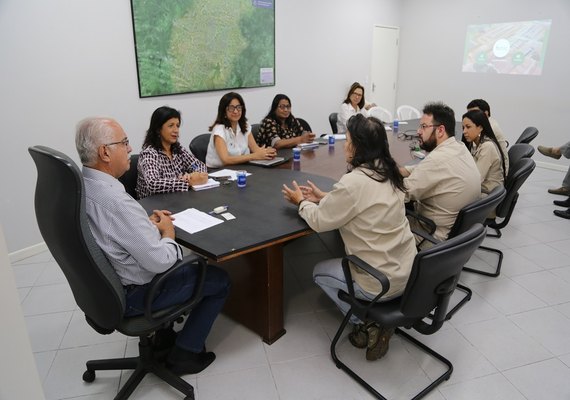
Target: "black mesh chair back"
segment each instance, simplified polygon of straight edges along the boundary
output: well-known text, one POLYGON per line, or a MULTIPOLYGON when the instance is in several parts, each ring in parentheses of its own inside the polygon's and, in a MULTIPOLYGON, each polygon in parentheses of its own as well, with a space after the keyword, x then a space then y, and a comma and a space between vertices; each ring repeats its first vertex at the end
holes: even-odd
POLYGON ((309 124, 305 120, 301 118, 297 118, 297 119, 301 125, 302 129, 305 131, 313 132, 309 124))
MULTIPOLYGON (((454 367, 450 361, 401 329, 401 327, 414 329, 423 334, 429 335, 438 331, 447 319, 447 309, 463 268, 485 237, 485 228, 480 224, 475 224, 466 231, 451 239, 441 242, 430 248, 419 252, 415 257, 410 276, 402 296, 388 301, 380 301, 373 304, 356 298, 339 289, 338 297, 349 304, 351 308, 343 320, 331 344, 331 355, 336 366, 344 371, 378 399, 387 399, 340 359, 336 352, 337 344, 352 315, 356 315, 362 320, 373 322, 386 329, 394 328, 397 334, 446 365, 446 370, 413 398, 418 400, 451 376, 454 367)), ((374 368, 373 362, 366 366, 366 376, 370 376, 369 368, 374 368)))
POLYGON ((138 176, 138 162, 139 154, 130 154, 130 169, 123 175, 118 180, 124 185, 125 189, 133 198, 138 199, 136 191, 137 180, 138 176))
POLYGON ((535 151, 534 147, 532 145, 525 143, 518 143, 509 147, 508 151, 509 163, 514 164, 523 158, 531 158, 535 151))
POLYGON ((524 143, 528 144, 537 136, 539 132, 537 128, 531 126, 524 129, 524 130, 519 137, 515 143, 517 144, 520 143, 524 143))
POLYGON ((338 133, 337 122, 338 117, 338 113, 334 112, 336 113, 331 113, 329 116, 329 121, 332 131, 333 134, 337 134, 338 133))
POLYGON ((259 134, 260 124, 252 124, 251 126, 251 130, 253 137, 256 142, 258 142, 259 134))
POLYGON ((507 191, 505 199, 502 202, 497 208, 497 217, 504 218, 511 215, 519 195, 518 191, 530 175, 535 168, 535 162, 530 158, 523 158, 511 165, 505 184, 506 191, 507 191))
POLYGON ((189 148, 193 155, 201 161, 205 163, 207 151, 210 139, 211 133, 204 133, 206 134, 201 134, 195 137, 190 143, 189 148))
POLYGON ((113 268, 95 241, 88 224, 85 208, 84 187, 81 172, 75 163, 63 153, 43 146, 35 146, 28 149, 36 165, 38 173, 35 195, 35 209, 38 226, 49 250, 67 278, 76 302, 86 315, 90 324, 95 323, 98 328, 114 330, 122 321, 125 308, 124 290, 113 268))
POLYGON ((448 239, 456 236, 466 231, 474 225, 478 223, 483 224, 489 216, 503 200, 506 195, 506 189, 501 185, 499 185, 488 194, 488 196, 480 198, 462 208, 458 214, 454 223, 448 235, 448 239))

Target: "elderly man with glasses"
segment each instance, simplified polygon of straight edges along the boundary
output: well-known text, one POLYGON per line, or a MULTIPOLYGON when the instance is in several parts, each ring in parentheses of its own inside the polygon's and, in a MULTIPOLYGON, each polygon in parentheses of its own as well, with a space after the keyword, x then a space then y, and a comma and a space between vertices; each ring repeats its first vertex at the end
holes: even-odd
MULTIPOLYGON (((400 171, 405 178, 404 182, 407 189, 406 201, 413 201, 415 210, 419 214, 433 221, 436 226, 434 237, 439 240, 445 240, 461 208, 479 198, 481 194, 480 175, 473 158, 464 144, 456 140, 454 133, 456 123, 453 109, 442 103, 429 103, 424 107, 418 130, 418 134, 421 148, 429 153, 423 161, 416 165, 401 167, 400 171)), ((430 230, 418 220, 412 218, 410 221, 412 229, 430 230)), ((416 237, 418 245, 422 238, 416 237)))
MULTIPOLYGON (((118 178, 130 168, 129 154, 132 150, 125 132, 115 120, 109 118, 93 117, 78 122, 76 134, 76 147, 82 163, 88 221, 95 240, 114 268, 125 290, 127 316, 144 314, 144 302, 149 283, 155 275, 166 271, 182 258, 182 250, 175 240, 175 231, 170 212, 166 210, 155 210, 150 217, 139 203, 127 193, 118 178)), ((154 345, 162 350, 169 351, 166 364, 175 374, 195 374, 203 370, 215 360, 215 353, 205 351, 205 340, 229 293, 229 279, 225 271, 213 266, 208 266, 202 293, 203 297, 199 304, 193 309, 179 334, 168 328, 157 332, 154 345)), ((197 272, 188 264, 177 269, 176 273, 171 275, 160 290, 152 304, 153 309, 161 309, 187 301, 191 297, 197 282, 197 272)))

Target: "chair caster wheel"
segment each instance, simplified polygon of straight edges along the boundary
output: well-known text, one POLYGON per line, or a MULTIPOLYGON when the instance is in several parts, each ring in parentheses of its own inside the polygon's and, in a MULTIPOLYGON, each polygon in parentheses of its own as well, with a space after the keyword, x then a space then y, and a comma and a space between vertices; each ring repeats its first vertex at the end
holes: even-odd
POLYGON ((86 382, 90 383, 94 381, 95 379, 95 371, 93 370, 89 370, 89 369, 85 371, 82 377, 82 379, 86 382))

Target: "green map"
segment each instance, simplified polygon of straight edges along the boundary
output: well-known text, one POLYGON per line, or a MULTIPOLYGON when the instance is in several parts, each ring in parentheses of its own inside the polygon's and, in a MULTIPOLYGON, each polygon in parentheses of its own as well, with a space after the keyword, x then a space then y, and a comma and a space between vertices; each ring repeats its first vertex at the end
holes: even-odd
POLYGON ((131 0, 140 97, 148 97, 193 92, 274 85, 275 57, 274 45, 275 27, 274 0, 131 0))

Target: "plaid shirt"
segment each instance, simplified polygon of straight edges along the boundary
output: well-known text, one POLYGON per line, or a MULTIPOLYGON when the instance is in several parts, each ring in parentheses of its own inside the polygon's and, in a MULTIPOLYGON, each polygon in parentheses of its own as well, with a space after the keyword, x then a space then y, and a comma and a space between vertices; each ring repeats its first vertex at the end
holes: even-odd
POLYGON ((180 146, 180 152, 173 152, 171 160, 162 150, 159 151, 150 145, 143 149, 139 155, 137 170, 138 170, 137 184, 136 191, 140 199, 158 193, 166 193, 180 191, 187 191, 189 187, 187 182, 180 179, 183 174, 194 172, 207 172, 207 168, 205 164, 192 155, 189 151, 180 146))

